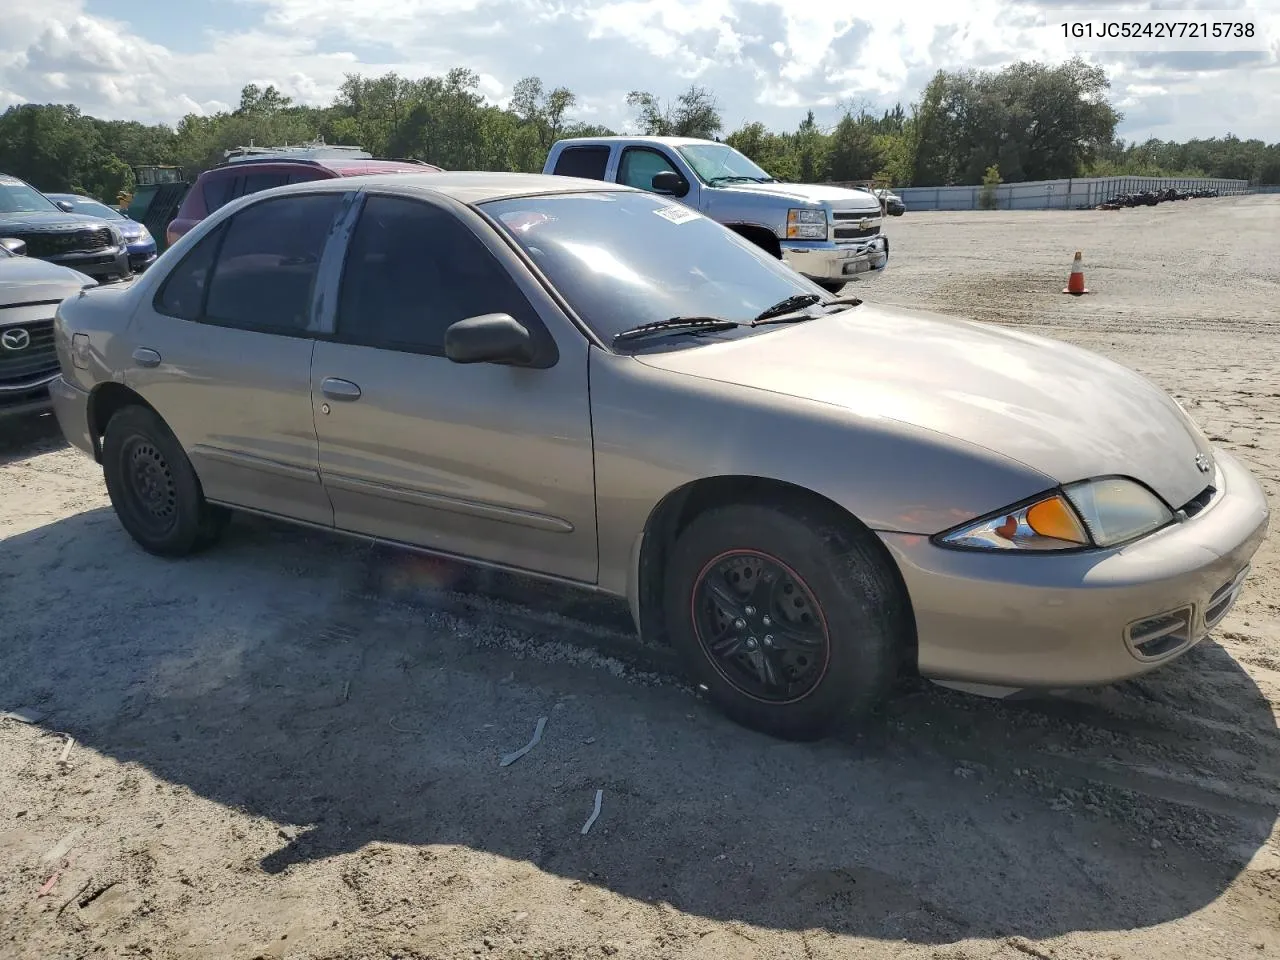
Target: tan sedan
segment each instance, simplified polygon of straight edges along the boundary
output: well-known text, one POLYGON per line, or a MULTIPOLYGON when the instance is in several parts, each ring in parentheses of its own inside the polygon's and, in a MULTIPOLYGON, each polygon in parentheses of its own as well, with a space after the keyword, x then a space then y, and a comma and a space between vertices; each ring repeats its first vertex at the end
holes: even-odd
POLYGON ((672 643, 716 703, 740 722, 786 737, 813 737, 875 704, 904 669, 987 693, 1105 683, 1144 672, 1189 650, 1227 613, 1269 522, 1263 491, 1240 462, 1213 447, 1173 399, 1133 372, 1081 349, 982 324, 836 299, 712 220, 653 194, 593 181, 511 174, 451 173, 288 186, 239 199, 200 224, 129 288, 92 290, 62 303, 55 324, 62 375, 51 390, 65 436, 99 461, 121 525, 149 552, 177 557, 212 543, 231 510, 247 510, 628 597, 640 631, 672 643))

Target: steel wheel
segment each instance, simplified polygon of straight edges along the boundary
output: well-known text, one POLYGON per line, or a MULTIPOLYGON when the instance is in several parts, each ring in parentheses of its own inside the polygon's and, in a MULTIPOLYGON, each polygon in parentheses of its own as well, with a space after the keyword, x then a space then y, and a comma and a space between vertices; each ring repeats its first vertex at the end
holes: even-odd
POLYGON ((724 552, 710 560, 697 576, 692 595, 694 632, 714 668, 729 684, 746 696, 771 704, 789 704, 805 698, 820 684, 829 666, 831 648, 828 624, 813 591, 798 573, 777 558, 756 550, 743 549, 724 552))
POLYGON ((126 492, 136 520, 151 534, 158 537, 170 532, 177 519, 177 487, 173 473, 162 452, 146 438, 135 436, 126 441, 123 452, 128 480, 126 492))
POLYGON ((112 414, 103 438, 102 463, 108 494, 120 520, 129 534, 147 551, 160 556, 184 556, 216 541, 227 521, 227 512, 204 501, 199 480, 180 443, 156 413, 144 407, 129 405, 112 414))

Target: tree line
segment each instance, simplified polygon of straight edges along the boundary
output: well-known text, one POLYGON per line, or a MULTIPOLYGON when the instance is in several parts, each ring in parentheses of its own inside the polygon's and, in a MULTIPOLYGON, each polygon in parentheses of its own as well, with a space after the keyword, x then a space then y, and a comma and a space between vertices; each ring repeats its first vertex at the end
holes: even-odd
MULTIPOLYGON (((727 132, 715 93, 695 84, 670 102, 638 89, 625 98, 635 126, 646 133, 724 139, 781 180, 801 182, 883 181, 896 186, 1013 182, 1089 175, 1202 176, 1247 179, 1256 184, 1280 184, 1280 144, 1227 136, 1181 143, 1157 140, 1128 144, 1114 135, 1122 117, 1109 102, 1109 79, 1102 68, 1077 59, 1058 65, 1022 61, 997 71, 938 71, 916 102, 879 112, 846 103, 836 124, 823 128, 811 110, 793 131, 775 131, 756 121, 727 132)), ((71 104, 19 105, 0 113, 0 172, 18 176, 47 191, 77 191, 111 202, 133 190, 135 166, 179 166, 191 177, 223 160, 225 150, 246 145, 271 146, 315 141, 357 145, 379 157, 418 158, 448 169, 540 171, 551 144, 563 137, 611 134, 609 129, 573 118, 578 96, 565 87, 549 88, 535 76, 518 81, 505 108, 485 99, 476 72, 459 67, 442 76, 410 79, 391 72, 381 76, 348 75, 331 104, 321 107, 298 105, 274 87, 244 86, 238 107, 211 115, 188 115, 174 126, 92 118, 71 104)))

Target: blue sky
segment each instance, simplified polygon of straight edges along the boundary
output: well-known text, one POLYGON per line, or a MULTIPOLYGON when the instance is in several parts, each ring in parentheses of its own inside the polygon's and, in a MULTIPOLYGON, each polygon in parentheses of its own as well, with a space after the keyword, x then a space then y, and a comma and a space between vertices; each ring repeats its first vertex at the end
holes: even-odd
MULTIPOLYGON (((815 0, 427 0, 2 0, 9 9, 0 18, 0 109, 20 102, 72 102, 94 116, 173 123, 186 113, 206 113, 233 106, 244 83, 274 84, 302 103, 326 103, 347 72, 433 74, 466 65, 481 74, 485 95, 501 103, 519 78, 533 74, 578 93, 575 117, 625 129, 629 119, 624 96, 637 87, 670 99, 694 81, 715 91, 729 129, 756 118, 775 128, 793 128, 811 107, 822 124, 834 124, 844 103, 882 107, 910 102, 937 68, 997 67, 1026 56, 1056 62, 1071 54, 1043 17, 1055 20, 1059 0, 972 0, 963 4, 913 0, 877 5, 825 4, 815 0)), ((1200 54, 1094 55, 1112 74, 1114 100, 1126 116, 1120 132, 1125 138, 1214 136, 1227 133, 1280 141, 1280 39, 1266 53, 1211 59, 1200 54)), ((1248 7, 1280 37, 1280 0, 1251 0, 1248 7)), ((1142 9, 1149 5, 1075 0, 1072 8, 1142 9)), ((1243 0, 1193 1, 1200 8, 1241 6, 1243 0)))

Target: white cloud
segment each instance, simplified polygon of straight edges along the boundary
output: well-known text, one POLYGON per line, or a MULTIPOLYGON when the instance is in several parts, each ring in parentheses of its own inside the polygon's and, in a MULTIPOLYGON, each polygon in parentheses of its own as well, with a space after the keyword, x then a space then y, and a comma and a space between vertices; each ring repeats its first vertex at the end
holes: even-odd
MULTIPOLYGON (((328 103, 347 72, 440 74, 457 65, 477 71, 485 96, 501 101, 520 77, 539 74, 548 85, 566 85, 584 99, 578 115, 622 129, 627 124, 625 93, 639 87, 669 99, 694 80, 716 91, 729 127, 757 118, 774 127, 793 127, 811 107, 823 122, 834 122, 840 102, 857 101, 880 107, 913 100, 937 68, 996 67, 1027 57, 1059 62, 1071 55, 1052 27, 1056 8, 1086 6, 1091 0, 969 0, 964 4, 911 0, 857 10, 799 0, 467 0, 235 0, 240 23, 232 30, 202 30, 191 22, 200 4, 175 3, 171 22, 127 24, 133 8, 127 0, 95 4, 95 10, 116 8, 115 18, 88 15, 83 0, 41 0, 36 4, 9 4, 0 33, 0 108, 22 101, 75 103, 88 113, 105 117, 174 122, 188 112, 215 112, 237 102, 244 83, 274 84, 301 103, 328 103), (181 49, 163 41, 181 37, 181 49)), ((1213 60, 1200 54, 1098 57, 1111 72, 1115 102, 1128 116, 1121 135, 1178 138, 1226 133, 1276 140, 1280 122, 1280 0, 1253 0, 1252 14, 1268 19, 1276 44, 1259 62, 1213 60)))

